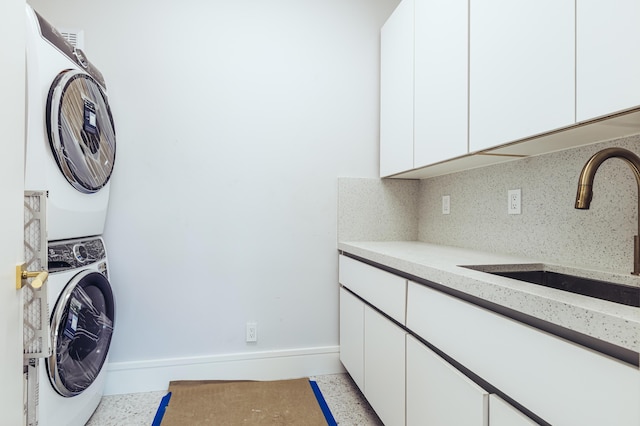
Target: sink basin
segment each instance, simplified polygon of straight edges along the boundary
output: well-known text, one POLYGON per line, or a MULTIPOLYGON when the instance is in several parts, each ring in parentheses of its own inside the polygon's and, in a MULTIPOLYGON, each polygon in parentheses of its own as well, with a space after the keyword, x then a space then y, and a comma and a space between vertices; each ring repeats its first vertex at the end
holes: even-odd
POLYGON ((509 271, 504 269, 504 265, 493 265, 496 270, 492 270, 491 266, 464 266, 468 268, 491 274, 515 279, 521 281, 583 295, 635 307, 640 307, 640 287, 631 286, 555 272, 542 269, 509 271))

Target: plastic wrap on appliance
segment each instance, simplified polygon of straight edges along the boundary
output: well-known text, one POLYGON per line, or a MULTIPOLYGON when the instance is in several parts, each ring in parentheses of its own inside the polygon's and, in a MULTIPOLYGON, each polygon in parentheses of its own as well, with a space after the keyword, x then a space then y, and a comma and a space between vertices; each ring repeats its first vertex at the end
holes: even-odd
POLYGON ((95 308, 91 299, 82 287, 76 287, 70 295, 70 307, 67 316, 60 325, 62 329, 57 331, 63 338, 58 339, 56 351, 57 356, 56 364, 60 379, 66 389, 73 393, 78 393, 83 391, 95 380, 103 365, 108 351, 113 331, 113 321, 103 312, 95 308))
POLYGON ((60 74, 52 86, 48 100, 49 107, 47 125, 50 143, 60 169, 70 183, 81 192, 91 193, 99 190, 109 181, 115 161, 116 141, 114 124, 106 95, 91 77, 81 72, 67 71, 60 74))

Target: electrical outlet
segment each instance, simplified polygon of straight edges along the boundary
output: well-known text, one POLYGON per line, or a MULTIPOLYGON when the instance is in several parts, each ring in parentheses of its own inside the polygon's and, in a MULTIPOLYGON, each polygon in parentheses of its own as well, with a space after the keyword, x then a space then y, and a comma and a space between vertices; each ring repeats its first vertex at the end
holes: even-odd
POLYGON ((247 322, 246 325, 246 342, 257 342, 257 322, 247 322))
POLYGON ((448 215, 449 213, 450 215, 450 195, 445 195, 443 196, 442 197, 442 214, 448 215))
POLYGON ((508 190, 508 214, 521 214, 521 189, 515 189, 513 190, 508 190))

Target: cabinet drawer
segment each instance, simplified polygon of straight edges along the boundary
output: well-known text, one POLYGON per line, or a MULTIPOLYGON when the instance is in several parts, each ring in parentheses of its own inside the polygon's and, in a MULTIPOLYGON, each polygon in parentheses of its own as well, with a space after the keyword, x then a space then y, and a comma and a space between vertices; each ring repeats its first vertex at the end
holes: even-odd
POLYGON ((410 282, 408 288, 407 323, 408 328, 551 424, 599 425, 610 424, 634 426, 640 424, 640 371, 636 368, 552 335, 419 284, 410 282))
POLYGON ((342 255, 340 255, 339 262, 339 283, 358 295, 377 308, 401 324, 405 325, 406 287, 406 280, 403 278, 342 255))

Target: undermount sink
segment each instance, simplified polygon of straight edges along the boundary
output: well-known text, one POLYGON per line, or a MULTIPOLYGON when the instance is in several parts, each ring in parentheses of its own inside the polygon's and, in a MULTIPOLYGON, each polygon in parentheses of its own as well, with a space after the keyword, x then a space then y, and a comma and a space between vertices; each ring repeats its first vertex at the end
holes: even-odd
POLYGON ((640 287, 609 282, 551 271, 540 268, 528 270, 508 270, 508 265, 481 265, 477 266, 463 266, 466 268, 530 283, 596 298, 630 306, 640 307, 640 287))

